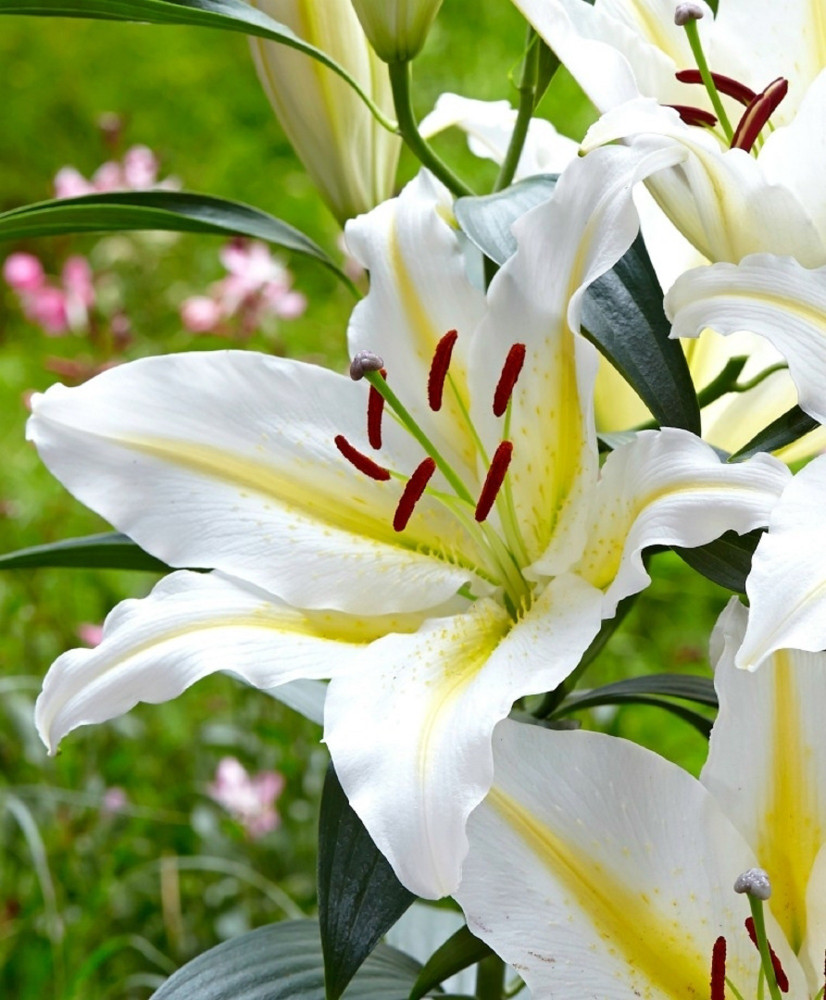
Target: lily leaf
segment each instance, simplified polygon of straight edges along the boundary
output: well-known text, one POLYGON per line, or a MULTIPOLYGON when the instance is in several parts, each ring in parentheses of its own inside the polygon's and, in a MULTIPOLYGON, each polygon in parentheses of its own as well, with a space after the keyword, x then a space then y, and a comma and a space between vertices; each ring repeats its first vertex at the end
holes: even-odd
POLYGON ((492 954, 490 947, 473 935, 465 925, 444 942, 424 965, 411 991, 409 1000, 419 1000, 445 980, 492 954))
POLYGON ((318 245, 298 229, 252 206, 216 197, 190 192, 152 191, 95 194, 43 202, 22 206, 0 214, 0 240, 73 233, 136 230, 159 230, 253 237, 314 259, 332 271, 352 288, 352 284, 335 263, 318 245))
POLYGON ((376 847, 363 825, 352 809, 331 766, 326 777, 320 810, 318 879, 319 921, 323 950, 327 1000, 338 1000, 355 974, 382 936, 410 906, 416 897, 401 885, 387 861, 376 847))
POLYGON ((550 197, 555 187, 558 175, 535 175, 519 182, 504 190, 490 195, 458 198, 454 204, 454 214, 462 229, 474 245, 487 257, 500 266, 515 253, 517 245, 510 228, 518 218, 550 197))
POLYGON ((668 338, 671 327, 663 308, 663 295, 642 237, 638 236, 627 252, 613 268, 590 286, 583 300, 583 332, 618 370, 646 404, 660 425, 679 427, 700 434, 700 411, 686 359, 679 342, 668 338))
MULTIPOLYGON (((271 924, 223 943, 205 952, 175 972, 152 996, 152 1000, 309 1000, 324 1000, 324 972, 318 924, 312 919, 271 924)), ((413 959, 385 945, 380 945, 366 961, 346 992, 346 1000, 406 1000, 420 967, 413 959)))
POLYGON ((712 542, 705 545, 693 548, 674 547, 674 551, 691 567, 712 581, 736 593, 745 593, 746 579, 750 571, 753 554, 759 540, 763 533, 763 529, 756 529, 743 535, 728 531, 712 542))
POLYGON ((127 536, 116 532, 110 532, 62 540, 57 542, 25 548, 0 556, 0 570, 7 569, 50 567, 95 568, 139 570, 154 572, 167 572, 170 568, 166 564, 145 552, 127 536))
POLYGON ((729 461, 743 461, 761 451, 772 452, 792 443, 819 426, 818 422, 802 410, 799 406, 795 405, 764 428, 745 445, 730 457, 729 461))
POLYGON ((394 123, 388 121, 353 77, 325 52, 306 42, 285 25, 273 19, 243 0, 0 0, 0 14, 49 16, 203 26, 255 35, 283 44, 300 51, 322 63, 343 78, 359 95, 377 119, 386 127, 395 128, 394 123))

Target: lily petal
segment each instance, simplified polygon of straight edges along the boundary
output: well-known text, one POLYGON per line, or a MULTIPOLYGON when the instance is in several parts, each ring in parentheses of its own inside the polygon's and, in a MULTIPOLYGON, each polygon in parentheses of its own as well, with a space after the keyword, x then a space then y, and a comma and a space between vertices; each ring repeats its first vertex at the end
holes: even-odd
POLYGON ((371 645, 360 657, 359 671, 334 678, 329 687, 325 713, 325 736, 347 797, 402 882, 418 895, 434 899, 455 890, 468 843, 464 831, 467 817, 488 791, 492 778, 491 736, 496 723, 507 715, 518 696, 552 689, 571 672, 599 629, 599 592, 573 576, 561 576, 551 583, 515 626, 503 609, 492 600, 478 600, 465 614, 427 621, 415 635, 389 635, 371 645))
POLYGON ((644 588, 651 580, 642 562, 642 550, 655 545, 694 547, 711 541, 729 529, 742 533, 767 524, 770 512, 792 476, 786 465, 769 455, 760 453, 744 463, 725 464, 711 447, 688 432, 673 427, 657 431, 643 431, 631 442, 616 449, 603 464, 586 547, 576 571, 595 586, 605 590, 604 617, 611 617, 621 599, 644 588))
POLYGON ((257 688, 270 688, 298 679, 319 679, 353 669, 368 643, 388 628, 416 628, 416 621, 402 615, 396 620, 357 619, 331 612, 304 613, 272 599, 269 595, 216 573, 204 574, 181 571, 162 579, 147 598, 121 602, 105 620, 103 640, 97 647, 70 650, 58 658, 49 670, 36 706, 36 722, 40 735, 52 753, 66 734, 79 726, 102 722, 127 712, 139 702, 158 703, 175 698, 195 682, 214 672, 231 672, 257 688))
MULTIPOLYGON (((516 968, 536 997, 599 997, 603 1000, 672 1000, 676 997, 707 997, 713 944, 719 935, 727 937, 727 974, 743 996, 756 996, 759 960, 742 927, 748 906, 731 889, 736 876, 756 862, 750 848, 703 786, 682 769, 633 744, 597 733, 550 731, 505 720, 497 728, 494 739, 495 778, 492 791, 471 817, 467 827, 471 846, 456 897, 465 911, 470 929, 516 968)), ((768 934, 793 985, 791 995, 804 995, 802 971, 774 921, 769 921, 768 934)))
POLYGON ((672 337, 695 337, 707 326, 725 335, 747 330, 766 338, 788 361, 790 374, 797 387, 800 406, 822 423, 826 422, 826 398, 822 390, 826 381, 826 266, 811 270, 789 257, 758 254, 745 258, 738 266, 723 263, 693 270, 679 278, 665 298, 666 311, 673 324, 672 337))
MULTIPOLYGON (((322 368, 241 351, 154 357, 111 369, 75 389, 56 386, 34 398, 28 432, 48 467, 75 495, 150 552, 174 566, 215 568, 266 589, 294 605, 375 614, 436 605, 454 593, 468 577, 467 570, 429 553, 473 551, 458 525, 437 503, 424 496, 406 532, 394 533, 391 520, 402 488, 394 481, 376 482, 357 471, 339 454, 333 439, 340 433, 356 444, 365 438, 366 388, 322 368)), ((421 459, 411 440, 394 425, 388 428, 384 450, 375 454, 378 462, 410 473, 421 459)))
POLYGON ((770 518, 768 533, 761 539, 754 556, 746 587, 752 612, 743 643, 736 657, 737 667, 754 670, 771 654, 778 650, 790 648, 815 652, 826 648, 826 566, 823 555, 826 550, 826 525, 823 518, 824 500, 826 496, 826 456, 814 460, 794 477, 784 491, 770 518))
MULTIPOLYGON (((717 623, 711 649, 716 660, 715 683, 721 706, 712 733, 709 756, 700 778, 756 852, 759 865, 768 872, 772 886, 770 906, 794 951, 799 951, 807 937, 806 894, 814 862, 826 838, 826 732, 822 711, 826 700, 826 653, 805 653, 789 650, 777 651, 754 676, 734 668, 734 659, 745 632, 750 612, 734 597, 717 623)), ((826 938, 821 938, 818 980, 822 973, 822 959, 826 938)), ((807 995, 813 995, 823 982, 814 980, 807 995)))

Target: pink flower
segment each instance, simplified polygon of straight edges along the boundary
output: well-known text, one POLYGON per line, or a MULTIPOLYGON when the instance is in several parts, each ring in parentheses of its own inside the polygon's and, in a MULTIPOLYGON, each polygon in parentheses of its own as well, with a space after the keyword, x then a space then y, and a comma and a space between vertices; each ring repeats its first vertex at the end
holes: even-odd
POLYGON ((185 328, 193 333, 205 333, 214 331, 220 324, 223 318, 223 311, 220 304, 214 299, 207 296, 193 296, 184 301, 180 309, 181 320, 185 328))
POLYGON ((94 186, 73 167, 65 166, 59 170, 54 179, 55 198, 68 198, 89 194, 95 192, 94 186))
POLYGON ((124 155, 121 161, 107 161, 98 168, 89 182, 75 167, 67 166, 60 169, 54 179, 55 195, 58 198, 74 197, 87 194, 129 190, 138 191, 159 188, 173 189, 179 187, 179 182, 171 177, 162 181, 158 180, 159 161, 151 149, 141 144, 130 148, 124 155))
POLYGON ((41 263, 38 258, 31 254, 22 252, 10 254, 5 260, 3 266, 3 276, 8 285, 17 292, 27 292, 35 290, 41 287, 45 280, 45 274, 41 263))
POLYGON ((41 327, 48 336, 60 336, 69 331, 69 320, 66 304, 66 295, 62 289, 49 285, 44 285, 22 296, 22 304, 24 312, 28 319, 41 327))
POLYGON ((76 633, 82 642, 91 647, 95 647, 102 641, 103 633, 103 628, 101 624, 86 623, 82 623, 76 628, 76 633))
POLYGON ((131 190, 147 190, 153 188, 158 182, 159 161, 151 149, 143 145, 138 145, 128 149, 123 158, 123 178, 125 186, 131 190))
POLYGON ((106 814, 115 814, 121 812, 126 806, 128 802, 128 798, 125 791, 121 787, 113 786, 106 789, 103 796, 101 806, 101 811, 106 814))
POLYGON ((256 839, 277 828, 281 820, 273 805, 284 788, 284 777, 277 772, 267 771, 251 776, 235 757, 225 757, 218 764, 215 780, 207 789, 209 796, 226 810, 243 827, 250 838, 256 839))

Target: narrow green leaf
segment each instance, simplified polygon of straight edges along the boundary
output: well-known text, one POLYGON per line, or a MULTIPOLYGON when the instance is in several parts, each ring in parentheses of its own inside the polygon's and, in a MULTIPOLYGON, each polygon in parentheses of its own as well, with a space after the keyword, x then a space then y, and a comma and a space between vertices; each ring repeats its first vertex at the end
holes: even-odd
POLYGON ((653 695, 639 694, 635 695, 616 695, 594 700, 590 705, 579 704, 572 706, 563 705, 559 712, 568 712, 587 707, 594 707, 598 705, 613 705, 630 704, 645 705, 662 709, 682 719, 708 739, 710 735, 713 723, 710 719, 696 711, 681 704, 653 695))
MULTIPOLYGON (((153 995, 152 1000, 324 1000, 324 971, 318 924, 311 920, 271 924, 223 943, 202 954, 178 970, 153 995)), ((413 959, 383 944, 367 959, 345 994, 346 1000, 406 1000, 420 967, 413 959)))
POLYGON ((743 461, 759 452, 772 452, 794 442, 819 426, 818 422, 796 405, 764 428, 745 445, 730 457, 729 461, 743 461))
POLYGON ((679 427, 700 434, 700 411, 686 359, 679 342, 669 338, 670 325, 663 308, 663 295, 642 237, 638 237, 615 267, 592 284, 585 295, 582 315, 583 331, 618 370, 644 401, 660 425, 679 427))
POLYGON ((71 233, 135 230, 159 230, 253 237, 314 259, 332 271, 352 289, 352 284, 335 263, 315 242, 294 227, 252 206, 198 193, 153 190, 86 195, 76 198, 55 200, 22 206, 0 214, 0 241, 71 233))
POLYGON ((125 535, 114 532, 110 532, 69 539, 19 550, 0 556, 0 570, 26 568, 55 567, 123 569, 157 572, 168 572, 170 568, 161 561, 143 551, 139 546, 125 535))
POLYGON ((273 19, 243 0, 0 0, 0 14, 67 17, 202 26, 245 33, 265 38, 301 51, 328 67, 345 80, 359 95, 377 119, 388 128, 394 128, 354 78, 339 64, 323 51, 303 40, 285 25, 273 19))
POLYGON ((492 954, 490 947, 474 936, 465 925, 457 931, 442 945, 436 951, 424 965, 411 991, 409 1000, 419 1000, 445 980, 492 954))
POLYGON ((331 765, 325 781, 320 810, 318 882, 319 922, 323 950, 327 1000, 338 1000, 354 975, 381 937, 409 907, 415 898, 398 880, 388 862, 376 847, 363 825, 350 806, 331 765))
POLYGON ((702 676, 664 673, 634 677, 586 691, 574 692, 565 699, 564 706, 567 710, 594 707, 598 705, 618 703, 623 700, 632 700, 640 695, 653 695, 679 698, 716 708, 718 702, 712 679, 702 676))
POLYGON ((757 529, 742 535, 729 531, 714 541, 703 546, 692 548, 673 547, 673 550, 691 567, 710 580, 736 593, 745 593, 745 582, 751 568, 752 556, 764 529, 757 529))
POLYGON ((459 198, 454 204, 454 212, 459 225, 474 245, 486 256, 501 266, 516 250, 516 241, 511 231, 511 226, 521 215, 550 197, 556 184, 557 175, 535 175, 517 183, 504 190, 490 195, 459 198))

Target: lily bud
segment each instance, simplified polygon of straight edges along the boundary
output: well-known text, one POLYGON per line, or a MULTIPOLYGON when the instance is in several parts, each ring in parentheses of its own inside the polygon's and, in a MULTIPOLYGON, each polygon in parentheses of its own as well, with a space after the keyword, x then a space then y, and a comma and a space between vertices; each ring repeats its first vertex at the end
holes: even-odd
POLYGON ((415 57, 422 47, 432 23, 441 5, 442 0, 352 0, 352 5, 355 9, 363 28, 375 51, 381 59, 388 63, 405 62, 415 57))
MULTIPOLYGON (((251 37, 251 47, 259 77, 289 141, 336 217, 341 223, 371 209, 392 195, 400 146, 399 138, 382 127, 350 85, 328 68, 308 56, 284 45, 251 37)), ((327 53, 347 71, 390 119, 395 114, 387 71, 370 47, 349 0, 252 0, 254 6, 287 26, 306 41, 327 53)))

